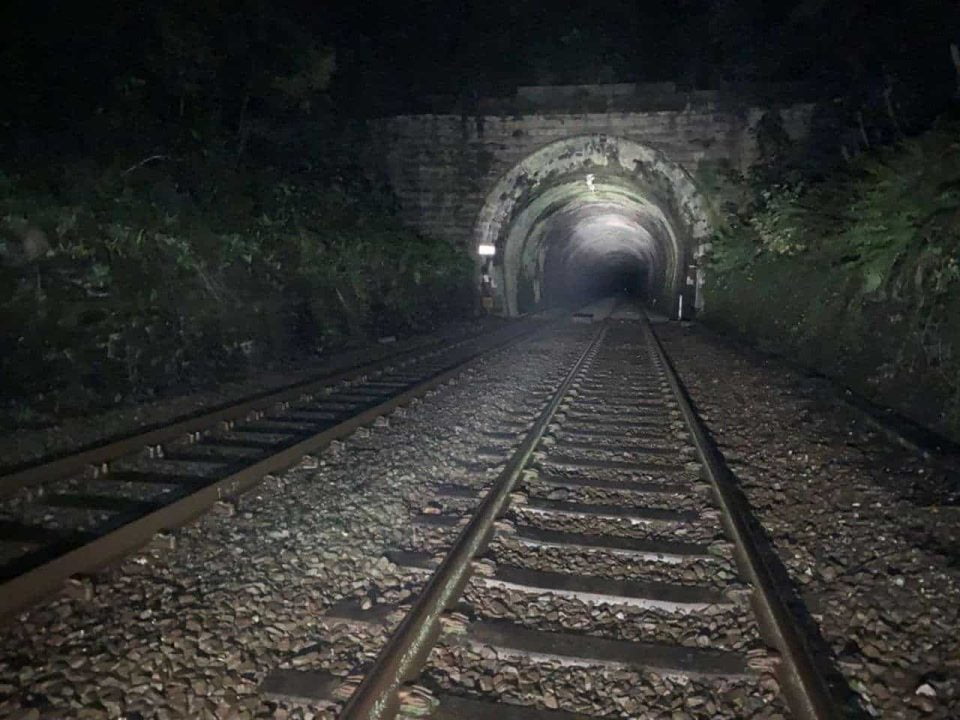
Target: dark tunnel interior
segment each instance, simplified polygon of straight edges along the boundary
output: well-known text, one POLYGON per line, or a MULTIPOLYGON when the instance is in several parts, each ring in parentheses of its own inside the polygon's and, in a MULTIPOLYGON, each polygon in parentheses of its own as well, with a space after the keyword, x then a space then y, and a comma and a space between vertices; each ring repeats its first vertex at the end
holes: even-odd
POLYGON ((651 270, 646 260, 623 250, 599 254, 592 254, 575 262, 566 261, 562 252, 548 251, 544 267, 544 277, 543 300, 549 306, 564 306, 575 307, 601 298, 614 296, 646 303, 649 299, 648 275, 651 270))
POLYGON ((625 138, 586 134, 554 143, 537 150, 504 174, 488 194, 475 228, 476 246, 490 248, 487 264, 494 307, 505 314, 514 316, 550 306, 585 304, 606 295, 627 296, 670 316, 695 305, 695 284, 690 282, 690 266, 697 246, 709 232, 706 208, 698 190, 684 170, 653 149, 625 138))
POLYGON ((534 223, 526 239, 528 261, 520 274, 528 279, 518 286, 518 308, 524 312, 536 306, 578 306, 609 296, 626 297, 647 304, 655 297, 658 275, 662 286, 666 267, 664 245, 669 243, 665 229, 652 221, 647 212, 632 199, 621 196, 600 198, 591 190, 587 196, 575 197, 544 213, 539 222, 534 223))

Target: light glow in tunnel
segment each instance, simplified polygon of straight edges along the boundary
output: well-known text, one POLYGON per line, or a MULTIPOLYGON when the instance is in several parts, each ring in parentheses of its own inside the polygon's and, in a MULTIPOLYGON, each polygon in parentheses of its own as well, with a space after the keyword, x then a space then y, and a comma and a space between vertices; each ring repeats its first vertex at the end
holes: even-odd
POLYGON ((588 202, 579 207, 566 209, 553 214, 543 239, 544 254, 541 295, 550 304, 579 302, 606 295, 621 294, 647 299, 648 290, 655 281, 655 269, 663 263, 656 240, 637 213, 626 212, 624 206, 606 202, 588 202))
POLYGON ((653 149, 622 138, 587 136, 556 142, 539 150, 509 171, 489 195, 474 232, 478 243, 497 246, 493 269, 500 307, 511 316, 547 304, 571 304, 613 293, 627 293, 641 298, 673 315, 681 294, 687 294, 686 307, 696 304, 696 280, 690 281, 696 249, 709 230, 702 198, 685 172, 653 149))

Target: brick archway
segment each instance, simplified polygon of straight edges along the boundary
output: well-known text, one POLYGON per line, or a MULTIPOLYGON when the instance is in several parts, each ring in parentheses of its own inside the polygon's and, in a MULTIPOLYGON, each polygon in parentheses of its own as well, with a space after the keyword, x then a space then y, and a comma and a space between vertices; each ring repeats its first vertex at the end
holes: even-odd
POLYGON ((473 234, 475 245, 489 244, 497 247, 495 266, 497 300, 503 312, 512 316, 523 310, 531 292, 537 302, 544 285, 545 258, 549 252, 560 253, 560 262, 571 273, 586 260, 601 261, 604 254, 635 260, 649 277, 649 297, 669 314, 675 314, 681 298, 688 308, 698 305, 697 279, 691 275, 691 265, 698 249, 711 232, 707 202, 685 170, 656 149, 626 138, 592 134, 562 139, 536 150, 505 172, 489 192, 477 218, 473 234))

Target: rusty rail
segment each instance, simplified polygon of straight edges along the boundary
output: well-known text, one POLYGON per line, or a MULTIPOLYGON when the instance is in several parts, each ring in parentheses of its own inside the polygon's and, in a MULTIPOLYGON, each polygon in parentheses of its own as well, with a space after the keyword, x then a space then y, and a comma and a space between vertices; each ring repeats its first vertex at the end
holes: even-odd
MULTIPOLYGON (((177 420, 159 427, 152 428, 48 460, 29 464, 0 475, 0 498, 20 488, 58 480, 81 472, 89 466, 96 466, 121 456, 136 452, 142 448, 176 440, 192 433, 209 429, 220 423, 242 420, 252 413, 269 409, 279 404, 298 399, 301 395, 314 393, 330 385, 356 379, 389 363, 409 359, 443 345, 441 340, 420 343, 369 362, 343 370, 337 370, 275 390, 264 392, 230 405, 177 420)), ((468 342, 481 336, 472 336, 456 342, 468 342)))
MULTIPOLYGON (((154 511, 139 517, 20 575, 0 584, 0 622, 6 621, 55 590, 72 575, 101 567, 143 546, 155 533, 182 525, 196 518, 219 500, 235 496, 255 485, 265 475, 286 469, 303 457, 354 431, 452 379, 491 353, 529 337, 546 326, 534 324, 478 350, 421 383, 381 403, 301 441, 211 483, 154 511)), ((231 417, 242 417, 268 399, 261 398, 162 429, 133 437, 96 449, 96 462, 105 462, 136 451, 156 442, 180 437, 191 430, 208 429, 210 424, 231 417)), ((54 481, 66 466, 78 470, 89 464, 92 450, 50 464, 51 476, 31 476, 31 482, 54 481)), ((372 366, 366 366, 316 382, 317 387, 365 374, 372 366)), ((269 403, 276 403, 278 396, 299 395, 305 391, 304 386, 269 397, 269 403)))
POLYGON ((583 351, 536 420, 469 522, 459 535, 452 550, 433 574, 414 605, 378 655, 373 667, 351 697, 340 716, 341 720, 375 720, 392 717, 398 706, 397 693, 402 684, 413 678, 423 664, 439 631, 441 615, 458 596, 470 576, 472 560, 488 541, 495 521, 506 507, 511 493, 522 471, 541 439, 567 392, 582 368, 602 341, 606 331, 606 325, 597 330, 587 348, 583 351))
POLYGON ((724 461, 694 409, 688 394, 659 339, 645 318, 642 325, 651 350, 663 365, 669 383, 692 437, 702 464, 704 477, 710 485, 721 510, 722 523, 734 544, 738 565, 754 588, 753 605, 762 629, 782 656, 778 674, 785 698, 794 716, 811 720, 829 720, 843 716, 814 658, 803 632, 785 602, 763 555, 749 520, 751 513, 724 461))

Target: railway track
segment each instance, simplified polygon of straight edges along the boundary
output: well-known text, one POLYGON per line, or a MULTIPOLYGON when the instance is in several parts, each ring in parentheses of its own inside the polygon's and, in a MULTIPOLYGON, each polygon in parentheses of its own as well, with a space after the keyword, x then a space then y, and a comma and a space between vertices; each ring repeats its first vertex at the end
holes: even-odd
POLYGON ((581 337, 583 350, 562 383, 530 392, 531 408, 513 413, 509 422, 488 432, 492 445, 482 453, 502 470, 494 477, 479 471, 471 481, 438 478, 426 488, 423 510, 407 545, 387 554, 390 561, 426 578, 414 602, 398 607, 346 600, 329 610, 326 627, 353 626, 388 634, 373 663, 361 660, 348 677, 296 666, 277 670, 262 683, 265 695, 339 709, 339 718, 431 717, 440 720, 571 720, 594 717, 665 718, 829 718, 839 716, 831 695, 768 570, 750 526, 749 511, 741 501, 647 322, 609 322, 581 337))
POLYGON ((99 446, 0 476, 0 621, 6 620, 57 589, 71 576, 95 570, 137 549, 157 534, 188 522, 220 502, 230 502, 268 474, 283 469, 451 379, 484 356, 527 337, 546 325, 540 320, 529 320, 482 335, 465 338, 453 343, 423 345, 353 369, 329 375, 99 446))

